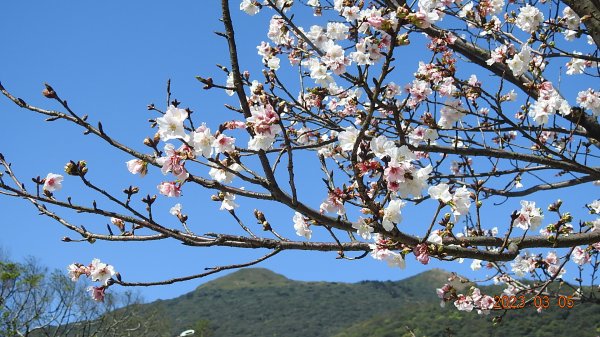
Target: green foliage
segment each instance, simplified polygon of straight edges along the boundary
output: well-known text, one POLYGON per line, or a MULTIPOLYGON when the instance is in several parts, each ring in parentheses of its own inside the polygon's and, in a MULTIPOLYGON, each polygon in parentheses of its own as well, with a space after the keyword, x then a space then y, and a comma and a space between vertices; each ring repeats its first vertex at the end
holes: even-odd
MULTIPOLYGON (((483 318, 475 312, 458 312, 450 302, 447 308, 441 308, 435 290, 446 282, 450 274, 436 269, 398 282, 365 281, 357 283, 300 282, 291 280, 265 269, 244 269, 198 287, 195 291, 172 300, 158 301, 144 305, 145 310, 160 310, 171 325, 171 335, 176 336, 181 330, 196 329, 196 336, 316 336, 354 337, 363 336, 385 337, 392 336, 562 336, 577 331, 577 336, 596 336, 600 324, 592 317, 600 317, 600 305, 580 305, 572 309, 554 308, 538 315, 533 307, 508 312, 501 323, 494 326, 491 320, 499 311, 483 318)), ((485 294, 500 294, 502 287, 480 287, 485 294)), ((457 288, 467 289, 472 284, 454 284, 457 288)))
POLYGON ((204 319, 200 319, 194 324, 193 329, 195 332, 194 337, 210 337, 214 336, 213 327, 212 329, 210 321, 204 319))

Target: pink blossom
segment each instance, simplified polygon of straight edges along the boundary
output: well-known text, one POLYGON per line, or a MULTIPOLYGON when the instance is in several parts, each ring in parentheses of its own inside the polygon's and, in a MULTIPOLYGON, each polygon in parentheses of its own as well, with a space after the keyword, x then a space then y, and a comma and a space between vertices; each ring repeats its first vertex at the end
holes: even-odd
POLYGON ((51 192, 57 191, 61 189, 62 187, 62 182, 64 178, 62 175, 52 173, 48 173, 48 174, 44 180, 43 189, 44 191, 51 192))
POLYGON ((491 58, 486 61, 487 65, 491 66, 492 64, 497 63, 502 63, 507 56, 507 53, 508 49, 506 45, 501 45, 503 46, 498 47, 491 52, 491 58))
POLYGON ((67 269, 68 270, 68 274, 72 281, 76 282, 82 274, 83 275, 89 276, 90 272, 89 268, 80 264, 77 264, 73 263, 75 264, 70 264, 67 269))
POLYGON ((147 163, 139 159, 133 159, 126 162, 127 167, 130 173, 135 174, 140 174, 142 177, 146 175, 147 171, 147 163))
POLYGON ((474 306, 473 300, 470 296, 466 296, 462 294, 459 294, 457 299, 454 303, 457 309, 461 311, 465 311, 469 312, 473 310, 474 306))
POLYGON ((426 243, 421 243, 414 247, 413 252, 417 260, 421 263, 425 265, 429 262, 430 258, 428 252, 428 248, 426 243))
POLYGON ((340 196, 342 190, 336 189, 336 191, 330 192, 327 199, 320 205, 320 209, 321 213, 331 213, 335 212, 339 215, 345 215, 345 209, 343 203, 343 201, 340 196))
POLYGON ((404 181, 405 179, 404 175, 407 171, 406 165, 396 162, 390 162, 387 167, 384 171, 384 175, 386 179, 390 182, 395 181, 404 181))
POLYGON ((213 142, 212 146, 215 150, 215 153, 218 153, 233 152, 235 148, 234 144, 236 139, 231 137, 229 137, 223 134, 219 134, 213 142))
POLYGON ((186 180, 189 175, 185 168, 185 164, 184 157, 180 155, 180 152, 175 150, 173 144, 165 144, 164 151, 166 155, 157 159, 157 164, 162 165, 161 172, 165 175, 170 171, 177 179, 182 181, 186 180))
POLYGON ((105 293, 106 287, 102 286, 100 287, 93 286, 87 287, 87 291, 89 291, 91 296, 93 300, 99 302, 103 302, 105 297, 105 293))
POLYGON ((581 266, 591 261, 591 257, 589 253, 585 250, 578 246, 576 246, 573 251, 571 257, 572 261, 581 266))
POLYGON ((377 29, 380 29, 382 25, 385 20, 383 17, 379 16, 372 16, 368 18, 367 21, 371 26, 377 29))
POLYGON ((446 296, 444 295, 449 292, 452 288, 453 287, 449 284, 443 284, 445 285, 441 288, 436 289, 437 296, 441 299, 442 299, 446 296))
POLYGON ((478 312, 480 314, 489 314, 492 309, 494 308, 495 302, 494 298, 488 295, 484 295, 477 303, 479 307, 478 312))
POLYGON ((432 92, 432 91, 428 82, 421 80, 415 79, 412 84, 412 85, 407 87, 406 89, 411 95, 409 100, 408 105, 413 108, 417 106, 421 102, 425 100, 432 92))
POLYGON ((581 107, 591 110, 594 116, 600 116, 600 92, 589 89, 584 91, 579 92, 577 97, 576 102, 581 105, 581 107))
POLYGON ((162 182, 161 184, 156 187, 158 188, 160 193, 168 197, 179 197, 181 193, 181 187, 179 186, 174 182, 162 182))
POLYGON ((400 182, 396 181, 388 181, 387 183, 387 187, 389 191, 395 192, 399 191, 400 186, 400 182))
POLYGON ((246 127, 246 123, 242 121, 237 120, 233 120, 224 123, 225 128, 230 129, 228 130, 238 129, 242 129, 246 127))

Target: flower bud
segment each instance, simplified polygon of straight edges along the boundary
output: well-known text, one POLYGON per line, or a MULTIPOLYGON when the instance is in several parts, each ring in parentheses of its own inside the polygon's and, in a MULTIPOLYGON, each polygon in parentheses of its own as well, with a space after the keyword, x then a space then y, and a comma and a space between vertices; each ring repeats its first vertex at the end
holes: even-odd
POLYGON ((264 221, 262 222, 263 230, 266 231, 271 231, 272 229, 268 221, 264 221))
POLYGON ((254 215, 258 221, 262 223, 266 222, 266 217, 265 219, 264 213, 256 209, 254 211, 254 215))
POLYGON ((57 98, 56 92, 54 90, 50 85, 46 84, 45 83, 45 88, 42 92, 43 96, 44 96, 47 98, 52 99, 57 98))
POLYGON ((78 167, 77 167, 79 174, 79 175, 84 176, 88 171, 88 169, 86 161, 82 160, 79 160, 77 164, 78 167))
POLYGON ((396 45, 398 46, 402 46, 409 45, 410 43, 408 32, 400 35, 399 34, 396 38, 396 45))
POLYGON ((73 161, 71 161, 67 163, 64 168, 65 173, 69 175, 76 176, 78 175, 77 166, 73 161))
POLYGON ((573 215, 572 217, 571 213, 568 212, 564 214, 563 215, 560 220, 564 223, 570 223, 573 219, 573 215))
POLYGON ((549 205, 548 208, 549 211, 558 211, 560 208, 562 204, 562 200, 558 199, 556 202, 549 205))

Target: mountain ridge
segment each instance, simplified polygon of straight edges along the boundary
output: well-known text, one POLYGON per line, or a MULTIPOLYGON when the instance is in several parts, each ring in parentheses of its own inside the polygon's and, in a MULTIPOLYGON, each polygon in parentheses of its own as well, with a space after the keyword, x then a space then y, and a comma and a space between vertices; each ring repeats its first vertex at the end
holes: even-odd
MULTIPOLYGON (((577 327, 578 336, 597 336, 596 330, 600 331, 600 323, 586 321, 584 317, 600 317, 600 305, 576 308, 569 311, 549 310, 542 315, 535 314, 535 307, 506 313, 506 322, 497 327, 491 323, 492 316, 480 317, 474 312, 458 312, 450 302, 443 310, 434 290, 448 282, 451 273, 438 269, 433 269, 399 281, 321 282, 293 280, 264 268, 245 268, 201 285, 191 292, 170 300, 162 300, 144 304, 145 308, 161 312, 161 317, 172 327, 173 335, 183 330, 194 329, 202 336, 283 336, 287 337, 322 336, 348 337, 369 336, 381 337, 396 336, 501 336, 504 329, 514 335, 522 335, 526 331, 528 336, 555 336, 568 335, 568 327, 577 327)), ((492 295, 501 294, 502 288, 497 286, 481 286, 482 292, 492 295)), ((473 283, 461 283, 456 279, 452 285, 466 291, 473 283)))

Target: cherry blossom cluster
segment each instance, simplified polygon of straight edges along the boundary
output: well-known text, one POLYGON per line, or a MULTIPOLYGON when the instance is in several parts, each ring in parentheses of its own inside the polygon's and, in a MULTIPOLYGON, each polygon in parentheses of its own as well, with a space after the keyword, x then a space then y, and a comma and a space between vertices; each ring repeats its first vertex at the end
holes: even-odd
POLYGON ((458 292, 456 288, 449 284, 445 284, 442 288, 436 289, 436 293, 441 300, 441 306, 444 307, 446 302, 453 301, 453 303, 458 310, 470 312, 476 309, 478 314, 483 315, 488 315, 494 307, 495 301, 492 296, 481 294, 480 288, 471 287, 467 295, 458 292))
POLYGON ((77 282, 81 276, 85 276, 93 282, 99 282, 100 286, 91 286, 87 288, 93 300, 98 301, 104 301, 106 289, 115 281, 111 278, 116 275, 116 273, 113 266, 102 262, 98 259, 93 259, 91 263, 87 266, 77 263, 72 264, 67 267, 69 276, 73 282, 77 282))

